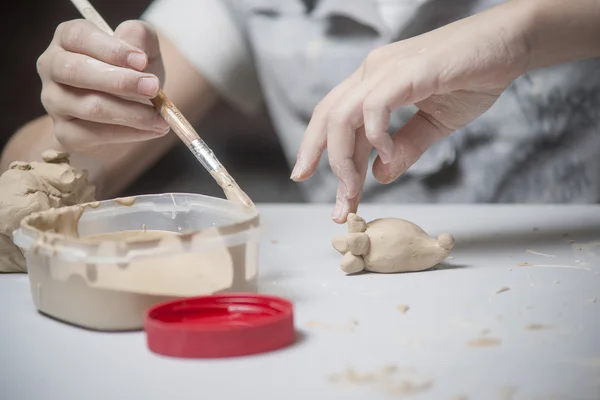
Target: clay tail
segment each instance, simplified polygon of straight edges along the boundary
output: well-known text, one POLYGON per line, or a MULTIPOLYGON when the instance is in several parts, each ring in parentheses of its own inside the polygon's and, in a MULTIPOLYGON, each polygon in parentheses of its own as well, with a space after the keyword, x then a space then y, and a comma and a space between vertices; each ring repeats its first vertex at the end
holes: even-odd
POLYGON ((451 235, 447 233, 444 233, 439 235, 437 239, 437 243, 444 249, 450 251, 448 250, 452 250, 455 244, 455 240, 452 235, 451 235))

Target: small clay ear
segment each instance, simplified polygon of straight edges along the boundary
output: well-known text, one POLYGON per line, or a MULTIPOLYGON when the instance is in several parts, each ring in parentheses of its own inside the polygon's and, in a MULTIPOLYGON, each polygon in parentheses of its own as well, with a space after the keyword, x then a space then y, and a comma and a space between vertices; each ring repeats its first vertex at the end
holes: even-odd
POLYGON ((369 236, 365 233, 352 233, 348 235, 347 245, 351 253, 358 256, 362 256, 367 254, 369 252, 370 242, 369 236))
POLYGON ((365 232, 367 225, 364 219, 360 217, 354 213, 350 213, 347 218, 348 232, 349 233, 354 233, 365 232))
POLYGON ((348 274, 356 273, 362 271, 365 267, 365 263, 361 256, 356 256, 350 252, 347 252, 344 256, 341 263, 341 270, 348 274))
POLYGON ((342 254, 346 254, 349 250, 349 249, 346 236, 337 236, 332 239, 332 245, 336 250, 342 254))

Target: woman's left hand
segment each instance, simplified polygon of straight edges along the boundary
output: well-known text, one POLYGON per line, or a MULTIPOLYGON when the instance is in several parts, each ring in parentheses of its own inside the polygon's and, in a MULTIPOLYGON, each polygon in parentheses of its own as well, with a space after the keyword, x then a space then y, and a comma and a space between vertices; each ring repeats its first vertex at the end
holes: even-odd
POLYGON ((509 84, 527 69, 529 53, 523 30, 518 28, 519 20, 509 13, 501 13, 490 10, 416 37, 384 46, 373 51, 353 74, 330 92, 317 106, 305 133, 292 176, 295 181, 305 180, 314 174, 323 151, 327 148, 330 165, 339 182, 332 219, 343 224, 350 212, 356 212, 366 175, 371 150, 374 146, 379 154, 372 168, 375 178, 382 183, 391 183, 414 164, 433 143, 469 123, 489 109, 509 84), (414 103, 419 111, 391 137, 388 132, 391 111, 414 103))

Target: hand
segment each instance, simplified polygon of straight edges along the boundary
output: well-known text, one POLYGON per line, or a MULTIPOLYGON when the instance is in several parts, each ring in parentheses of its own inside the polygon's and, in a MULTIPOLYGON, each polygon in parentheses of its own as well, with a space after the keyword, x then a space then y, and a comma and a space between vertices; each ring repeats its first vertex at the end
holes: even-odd
POLYGON ((130 21, 122 23, 115 31, 115 36, 108 35, 86 20, 75 20, 60 24, 50 45, 38 59, 37 68, 42 81, 41 101, 53 121, 54 136, 69 151, 89 153, 104 144, 130 142, 150 139, 165 135, 169 130, 168 125, 152 106, 149 100, 157 95, 164 73, 157 35, 153 29, 142 21, 130 21))
POLYGON ((374 146, 379 154, 373 166, 374 177, 381 183, 389 183, 395 180, 420 158, 430 145, 472 121, 491 107, 499 96, 512 81, 526 70, 528 62, 528 45, 515 20, 485 12, 422 35, 382 47, 373 51, 353 74, 330 92, 317 106, 303 138, 292 177, 296 181, 306 180, 314 173, 323 151, 327 149, 331 168, 339 181, 336 204, 332 217, 337 223, 344 223, 349 212, 356 212, 367 170, 369 155, 374 146), (415 104, 419 111, 402 127, 390 137, 388 130, 391 112, 400 107, 415 104))

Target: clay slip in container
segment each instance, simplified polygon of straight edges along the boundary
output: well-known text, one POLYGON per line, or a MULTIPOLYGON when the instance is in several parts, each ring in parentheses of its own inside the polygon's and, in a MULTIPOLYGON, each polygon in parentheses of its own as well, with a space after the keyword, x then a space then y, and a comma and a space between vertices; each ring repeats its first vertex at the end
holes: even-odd
POLYGON ((250 209, 223 199, 193 194, 162 194, 138 196, 133 203, 115 200, 50 210, 33 214, 22 220, 21 227, 13 234, 15 243, 25 251, 33 301, 39 311, 52 317, 86 328, 101 330, 123 330, 142 329, 145 310, 158 303, 173 299, 227 292, 257 292, 259 229, 259 215, 257 209, 250 209), (104 234, 102 240, 91 240, 88 236, 143 229, 152 234, 128 240, 111 239, 104 234))

